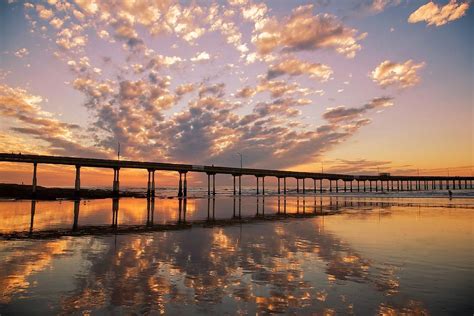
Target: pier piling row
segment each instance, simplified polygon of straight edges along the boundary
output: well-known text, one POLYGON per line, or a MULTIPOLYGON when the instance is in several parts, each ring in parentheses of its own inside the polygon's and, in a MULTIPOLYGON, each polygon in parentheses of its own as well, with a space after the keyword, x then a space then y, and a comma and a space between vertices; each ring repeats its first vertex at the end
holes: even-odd
POLYGON ((307 194, 305 179, 313 179, 313 192, 323 193, 323 179, 329 182, 327 192, 339 192, 340 187, 345 192, 354 192, 353 182, 356 182, 356 192, 367 192, 404 191, 473 189, 472 185, 474 177, 464 176, 409 176, 384 174, 376 175, 354 175, 327 173, 319 173, 260 169, 181 164, 136 161, 100 159, 39 155, 31 155, 0 153, 0 162, 33 163, 32 198, 36 197, 38 180, 37 175, 37 164, 70 165, 75 166, 76 170, 74 192, 75 198, 80 198, 81 181, 80 176, 81 168, 87 167, 96 168, 108 168, 113 169, 114 173, 112 188, 114 196, 118 197, 120 193, 120 169, 143 169, 148 170, 147 197, 155 197, 155 171, 175 171, 179 173, 178 192, 178 197, 187 197, 187 172, 207 173, 207 196, 216 195, 216 174, 227 174, 233 176, 233 195, 242 195, 242 176, 256 176, 256 195, 265 195, 265 177, 276 177, 278 182, 277 193, 281 194, 281 182, 283 178, 283 194, 287 195, 287 178, 292 178, 296 180, 296 192, 300 194, 300 179, 302 183, 302 193, 307 194), (260 178, 262 187, 260 193, 260 178), (338 185, 342 180, 343 186, 338 185), (319 179, 319 188, 316 187, 319 179))

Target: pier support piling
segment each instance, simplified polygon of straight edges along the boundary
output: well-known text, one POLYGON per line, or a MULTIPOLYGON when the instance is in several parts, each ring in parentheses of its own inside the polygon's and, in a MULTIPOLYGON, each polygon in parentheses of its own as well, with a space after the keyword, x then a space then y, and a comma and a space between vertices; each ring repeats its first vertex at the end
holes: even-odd
POLYGON ((215 178, 215 174, 212 174, 213 191, 213 195, 216 195, 216 187, 215 178))
POLYGON ((155 191, 156 193, 155 186, 155 170, 152 170, 151 175, 152 180, 151 183, 152 181, 151 190, 151 194, 150 194, 152 198, 155 198, 155 191))
POLYGON ((185 197, 187 197, 187 172, 184 172, 184 180, 183 195, 185 197))
POLYGON ((151 190, 151 170, 148 170, 148 174, 147 189, 147 198, 150 198, 151 190))
POLYGON ((210 179, 210 175, 211 174, 207 173, 207 178, 208 192, 208 196, 212 195, 211 194, 210 185, 211 180, 210 179))
POLYGON ((74 195, 75 199, 79 199, 80 197, 80 166, 78 165, 76 165, 75 186, 74 195))
POLYGON ((241 195, 241 175, 239 175, 239 195, 241 195))
POLYGON ((178 197, 182 197, 183 196, 182 181, 182 174, 183 173, 179 172, 179 182, 178 193, 178 197))
MULTIPOLYGON (((233 195, 236 195, 236 177, 237 176, 233 175, 233 195)), ((235 198, 234 200, 234 206, 235 204, 235 198)), ((234 208, 235 210, 235 207, 234 208)))
POLYGON ((114 168, 114 173, 113 190, 113 194, 115 197, 119 196, 119 174, 120 168, 114 168))
POLYGON ((34 163, 33 173, 32 184, 32 198, 34 199, 36 198, 37 180, 37 163, 34 163))

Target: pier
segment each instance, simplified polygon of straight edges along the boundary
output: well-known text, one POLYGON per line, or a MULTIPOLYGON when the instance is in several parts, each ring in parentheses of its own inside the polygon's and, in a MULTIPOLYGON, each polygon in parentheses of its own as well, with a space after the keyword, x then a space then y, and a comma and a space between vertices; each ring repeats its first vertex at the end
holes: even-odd
POLYGON ((81 169, 86 167, 93 168, 107 168, 115 170, 112 185, 114 195, 119 197, 120 187, 120 169, 142 169, 148 171, 147 192, 148 197, 155 197, 155 172, 164 171, 173 171, 179 174, 177 195, 182 198, 187 196, 187 172, 202 173, 207 174, 207 192, 209 196, 216 195, 216 173, 233 176, 233 195, 242 195, 242 176, 250 176, 256 178, 256 189, 257 195, 265 195, 265 177, 275 177, 278 181, 278 194, 287 194, 287 179, 296 179, 296 192, 304 194, 310 193, 337 192, 362 192, 407 191, 440 190, 473 189, 472 183, 474 177, 462 176, 414 176, 392 175, 384 173, 377 175, 357 175, 305 172, 278 170, 245 168, 167 163, 121 160, 100 159, 88 158, 0 153, 0 162, 28 163, 33 165, 32 188, 32 197, 35 197, 38 181, 37 168, 38 164, 46 164, 75 166, 75 196, 80 199, 81 169), (308 189, 305 184, 309 179, 312 184, 312 188, 308 189), (329 185, 323 188, 323 180, 327 181, 329 185), (283 184, 283 190, 281 190, 281 180, 283 184))

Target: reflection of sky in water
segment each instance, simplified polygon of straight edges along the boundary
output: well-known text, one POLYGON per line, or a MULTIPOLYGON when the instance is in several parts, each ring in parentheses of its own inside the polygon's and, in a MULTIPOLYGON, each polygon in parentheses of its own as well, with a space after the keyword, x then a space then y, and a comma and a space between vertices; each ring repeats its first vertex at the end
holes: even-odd
POLYGON ((363 216, 363 210, 388 209, 395 207, 431 207, 468 208, 472 207, 471 199, 458 199, 450 201, 435 198, 419 199, 393 198, 389 199, 379 198, 367 198, 304 196, 293 196, 281 197, 275 196, 256 197, 245 196, 241 198, 225 196, 213 199, 201 198, 190 198, 185 201, 176 199, 158 198, 152 203, 145 199, 129 198, 121 198, 118 203, 110 199, 84 200, 80 202, 68 201, 8 201, 0 202, 0 234, 15 232, 40 232, 46 230, 81 228, 93 226, 110 226, 115 223, 121 228, 128 225, 165 224, 180 222, 184 220, 188 222, 208 220, 228 220, 236 217, 249 218, 266 215, 279 214, 307 214, 324 212, 356 210, 356 214, 363 216))
MULTIPOLYGON (((304 313, 339 313, 374 314, 439 312, 472 314, 471 294, 473 290, 472 256, 472 210, 454 207, 446 208, 434 202, 425 206, 402 206, 396 201, 382 205, 369 202, 357 205, 355 200, 341 202, 344 208, 342 214, 301 219, 292 219, 207 228, 197 227, 186 230, 105 236, 66 237, 61 239, 3 241, 0 247, 0 313, 5 314, 34 311, 38 313, 66 313, 88 311, 104 313, 165 311, 171 313, 263 313, 267 312, 304 313)), ((201 201, 188 202, 189 215, 199 213, 201 201)), ((265 210, 273 213, 277 200, 265 200, 265 210)), ((138 222, 144 218, 132 213, 123 217, 138 222)), ((296 213, 297 200, 292 200, 290 210, 296 213)), ((306 198, 305 204, 312 205, 312 198, 306 198)), ((111 211, 111 200, 103 200, 108 206, 111 211)), ((207 200, 202 211, 207 215, 207 200)), ((253 215, 257 211, 254 198, 253 215)), ((331 201, 323 201, 328 207, 331 201)))

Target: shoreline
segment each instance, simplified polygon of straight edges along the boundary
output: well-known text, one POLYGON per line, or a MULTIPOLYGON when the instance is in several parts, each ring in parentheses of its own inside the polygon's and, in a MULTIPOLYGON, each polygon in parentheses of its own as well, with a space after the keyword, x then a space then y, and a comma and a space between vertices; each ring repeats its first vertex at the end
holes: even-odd
MULTIPOLYGON (((53 201, 56 200, 72 200, 77 199, 74 188, 65 188, 49 187, 37 186, 35 200, 53 201)), ((12 184, 0 183, 0 199, 21 200, 30 200, 33 198, 31 185, 12 184)), ((80 199, 94 199, 113 198, 114 196, 113 191, 109 189, 81 189, 80 194, 80 199)), ((146 194, 139 192, 133 192, 124 190, 120 192, 120 197, 146 197, 146 194)))
MULTIPOLYGON (((331 197, 372 198, 449 198, 448 190, 414 191, 352 192, 314 192, 310 190, 305 194, 289 190, 287 194, 278 194, 270 190, 264 195, 257 195, 251 191, 241 193, 243 197, 257 197, 262 198, 279 196, 298 197, 308 197, 312 196, 331 197)), ((99 188, 89 189, 85 188, 80 190, 80 197, 76 197, 74 188, 65 188, 37 186, 37 191, 34 200, 43 201, 74 200, 89 200, 113 198, 117 198, 111 189, 103 189, 99 188)), ((0 183, 0 201, 12 201, 33 200, 31 185, 0 183)), ((147 198, 146 192, 126 189, 120 191, 119 198, 147 198)), ((474 199, 474 190, 453 190, 453 199, 461 198, 474 199)), ((205 191, 195 191, 189 190, 186 198, 191 199, 208 197, 205 191)), ((168 194, 159 193, 155 195, 155 199, 174 199, 179 197, 175 194, 169 194, 172 190, 165 189, 168 194)), ((229 197, 234 196, 230 190, 225 190, 210 198, 229 197)))

